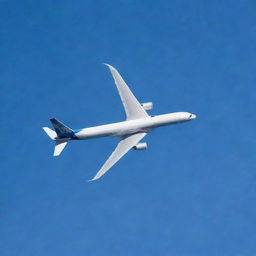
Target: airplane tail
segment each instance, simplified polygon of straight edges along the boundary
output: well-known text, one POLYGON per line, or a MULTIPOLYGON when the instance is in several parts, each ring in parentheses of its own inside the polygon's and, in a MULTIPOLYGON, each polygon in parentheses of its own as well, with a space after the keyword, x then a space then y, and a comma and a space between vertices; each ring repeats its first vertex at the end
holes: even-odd
POLYGON ((42 127, 42 128, 45 132, 52 140, 56 140, 58 137, 56 133, 56 132, 51 129, 47 127, 42 127))
POLYGON ((52 118, 50 120, 55 130, 55 131, 47 127, 43 127, 43 129, 50 138, 55 141, 54 153, 52 154, 55 156, 59 156, 67 144, 68 140, 70 140, 74 134, 73 130, 68 127, 56 119, 52 118))
POLYGON ((58 138, 62 138, 60 139, 67 138, 71 138, 74 134, 73 130, 68 127, 56 119, 55 118, 51 118, 50 120, 52 124, 53 128, 54 126, 55 131, 58 136, 58 138))
POLYGON ((54 150, 53 156, 59 156, 67 144, 68 140, 69 139, 64 139, 60 140, 56 140, 54 150))

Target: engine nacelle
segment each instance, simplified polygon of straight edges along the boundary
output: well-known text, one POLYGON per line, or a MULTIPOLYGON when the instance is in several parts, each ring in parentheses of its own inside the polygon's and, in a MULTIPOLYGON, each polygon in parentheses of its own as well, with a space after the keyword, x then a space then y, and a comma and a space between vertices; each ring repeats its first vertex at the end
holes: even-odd
POLYGON ((141 105, 144 109, 145 110, 149 110, 153 109, 153 103, 151 102, 147 102, 145 103, 141 103, 141 105))
POLYGON ((146 150, 147 148, 147 143, 139 143, 133 147, 133 149, 138 150, 146 150))

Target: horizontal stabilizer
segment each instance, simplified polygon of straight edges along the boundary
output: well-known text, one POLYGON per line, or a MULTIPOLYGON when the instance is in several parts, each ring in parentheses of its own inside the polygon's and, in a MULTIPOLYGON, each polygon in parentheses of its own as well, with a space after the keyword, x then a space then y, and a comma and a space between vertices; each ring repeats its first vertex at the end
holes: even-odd
POLYGON ((67 143, 68 140, 56 140, 55 144, 54 153, 53 155, 55 156, 59 156, 65 147, 67 143))
POLYGON ((54 140, 58 137, 57 136, 56 132, 51 129, 47 127, 42 127, 42 128, 51 139, 54 140))

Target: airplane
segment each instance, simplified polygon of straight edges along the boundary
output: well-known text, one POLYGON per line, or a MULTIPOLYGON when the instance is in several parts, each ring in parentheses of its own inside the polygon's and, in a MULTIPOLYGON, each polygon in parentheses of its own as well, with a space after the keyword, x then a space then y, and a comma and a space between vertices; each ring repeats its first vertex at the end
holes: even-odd
POLYGON ((196 118, 196 115, 188 112, 178 112, 152 116, 146 112, 154 107, 152 102, 142 103, 139 102, 129 88, 117 70, 109 64, 104 64, 109 68, 114 80, 126 114, 126 120, 120 122, 109 124, 86 128, 73 130, 54 118, 51 118, 50 121, 55 131, 47 127, 43 127, 43 129, 50 138, 55 141, 54 156, 59 156, 67 144, 71 140, 83 140, 108 136, 113 137, 119 137, 120 141, 114 151, 91 181, 97 180, 103 175, 127 153, 130 149, 143 150, 147 149, 147 142, 140 142, 149 132, 158 127, 175 124, 192 120, 196 118))

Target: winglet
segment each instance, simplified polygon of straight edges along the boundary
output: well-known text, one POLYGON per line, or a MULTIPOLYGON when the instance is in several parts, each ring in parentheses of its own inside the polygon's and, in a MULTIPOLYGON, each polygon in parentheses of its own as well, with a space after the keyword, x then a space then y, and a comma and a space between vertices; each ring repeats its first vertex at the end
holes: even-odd
POLYGON ((97 180, 93 178, 93 179, 88 180, 87 182, 94 182, 92 181, 97 180))
POLYGON ((88 180, 88 182, 92 182, 99 179, 103 174, 98 175, 100 174, 98 172, 92 179, 88 180))
POLYGON ((113 68, 110 64, 104 63, 103 64, 109 67, 112 67, 113 68))

